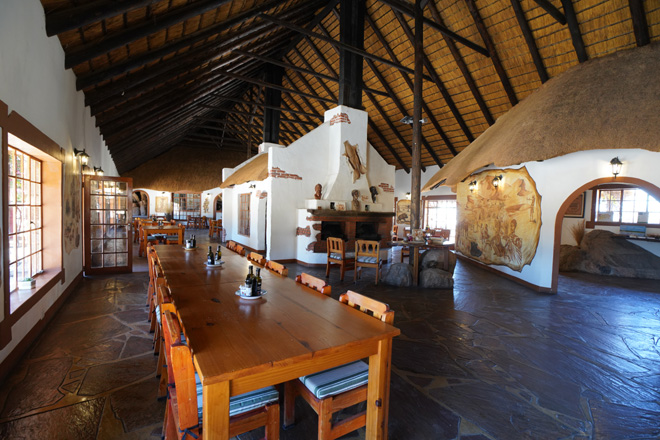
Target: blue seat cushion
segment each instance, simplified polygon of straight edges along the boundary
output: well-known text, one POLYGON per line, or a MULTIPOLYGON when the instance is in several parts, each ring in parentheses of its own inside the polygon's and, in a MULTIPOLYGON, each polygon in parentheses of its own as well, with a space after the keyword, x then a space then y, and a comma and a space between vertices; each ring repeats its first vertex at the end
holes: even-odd
MULTIPOLYGON (((337 253, 331 253, 330 256, 331 259, 335 259, 340 260, 342 259, 341 254, 337 253)), ((345 259, 354 258, 355 254, 353 252, 349 252, 345 253, 345 259)))
POLYGON ((368 383, 368 364, 362 361, 358 361, 305 376, 299 378, 309 391, 320 399, 329 396, 333 396, 358 387, 368 383))
POLYGON ((377 257, 363 256, 358 256, 356 260, 358 262, 373 264, 374 264, 378 263, 378 259, 377 257))
POLYGON ((162 325, 161 318, 160 305, 157 305, 155 309, 155 312, 158 325, 160 326, 162 325))
MULTIPOLYGON (((274 386, 269 386, 264 388, 236 396, 230 398, 230 403, 229 416, 238 415, 263 406, 270 403, 279 401, 279 393, 274 386)), ((203 387, 199 376, 195 373, 197 393, 198 413, 201 424, 203 409, 203 387)))
POLYGON ((169 241, 174 241, 174 240, 178 241, 179 237, 178 235, 169 235, 164 238, 169 241))

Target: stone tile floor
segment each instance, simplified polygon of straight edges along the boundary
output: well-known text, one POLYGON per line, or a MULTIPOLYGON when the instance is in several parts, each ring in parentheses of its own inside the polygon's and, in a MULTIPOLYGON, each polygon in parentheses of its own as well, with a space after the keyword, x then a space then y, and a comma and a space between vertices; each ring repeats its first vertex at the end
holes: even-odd
MULTIPOLYGON (((394 341, 389 430, 391 439, 455 439, 466 440, 499 439, 660 439, 660 286, 658 282, 574 274, 560 275, 560 292, 556 295, 539 294, 460 260, 456 268, 454 290, 403 289, 373 284, 374 271, 365 270, 363 279, 354 284, 351 271, 342 283, 336 270, 330 276, 334 298, 349 288, 389 303, 396 312, 395 324, 403 333, 394 341)), ((0 438, 77 439, 158 439, 165 405, 156 399, 155 359, 145 317, 146 259, 136 258, 134 274, 85 278, 48 327, 2 385, 0 392, 0 438)), ((312 411, 299 401, 297 412, 298 424, 281 434, 282 440, 315 439, 316 419, 312 411)), ((303 271, 323 276, 324 268, 310 268, 289 264, 291 278, 303 271)), ((363 429, 344 438, 365 438, 363 429)), ((258 438, 262 433, 256 432, 240 438, 258 438)))

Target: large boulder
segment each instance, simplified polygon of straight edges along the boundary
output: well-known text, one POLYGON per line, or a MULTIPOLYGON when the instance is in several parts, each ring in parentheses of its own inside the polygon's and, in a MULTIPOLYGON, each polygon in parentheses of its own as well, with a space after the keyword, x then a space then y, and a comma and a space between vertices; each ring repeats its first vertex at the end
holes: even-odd
POLYGON ((381 281, 382 283, 399 287, 410 287, 413 283, 412 266, 408 264, 402 263, 395 263, 390 266, 389 270, 382 276, 381 281))
POLYGON ((420 276, 419 283, 420 287, 429 288, 449 289, 453 288, 453 279, 451 273, 437 268, 428 268, 424 269, 420 272, 420 276))
POLYGON ((573 270, 596 274, 635 278, 660 279, 660 258, 631 242, 625 239, 617 237, 610 231, 596 229, 586 234, 579 249, 572 246, 562 246, 560 250, 560 271, 564 270, 568 271, 573 270))
MULTIPOLYGON (((441 269, 444 267, 445 251, 438 249, 430 249, 423 252, 420 256, 420 271, 428 268, 436 268, 441 269)), ((450 251, 449 254, 449 262, 448 271, 453 275, 456 264, 456 254, 450 251)))

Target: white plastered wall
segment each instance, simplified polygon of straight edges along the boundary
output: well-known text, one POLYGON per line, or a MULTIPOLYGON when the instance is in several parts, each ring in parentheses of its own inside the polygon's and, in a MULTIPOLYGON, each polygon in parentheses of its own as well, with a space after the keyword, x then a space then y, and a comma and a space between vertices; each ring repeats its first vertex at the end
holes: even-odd
MULTIPOLYGON (((595 150, 578 152, 540 162, 529 162, 513 168, 527 167, 529 173, 536 183, 537 190, 541 196, 542 223, 538 247, 534 258, 530 265, 525 265, 521 272, 514 271, 505 266, 490 266, 502 272, 542 288, 551 288, 553 271, 555 224, 559 208, 570 195, 582 186, 599 179, 612 177, 610 160, 617 155, 624 164, 622 169, 621 176, 633 177, 660 186, 660 175, 657 171, 660 166, 660 153, 637 149, 611 150, 595 150)), ((468 191, 468 182, 458 184, 458 192, 468 191)))
MULTIPOLYGON (((9 106, 9 111, 16 111, 65 150, 65 167, 71 167, 73 162, 73 149, 85 149, 90 158, 90 166, 101 166, 107 176, 116 176, 117 171, 113 161, 107 150, 88 108, 84 104, 84 94, 75 89, 75 76, 72 71, 64 69, 64 53, 57 37, 48 38, 45 33, 45 23, 43 5, 37 0, 2 0, 0 10, 0 99, 9 106)), ((12 340, 0 353, 0 361, 4 360, 7 356, 52 306, 82 269, 82 245, 67 254, 63 250, 63 261, 66 277, 64 284, 57 284, 28 312, 12 326, 12 340)))

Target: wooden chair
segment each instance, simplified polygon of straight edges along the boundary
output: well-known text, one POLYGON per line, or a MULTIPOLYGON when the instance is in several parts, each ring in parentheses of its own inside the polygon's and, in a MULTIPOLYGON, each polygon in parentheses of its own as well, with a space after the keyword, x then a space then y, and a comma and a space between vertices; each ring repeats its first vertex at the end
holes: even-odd
POLYGON ((247 255, 247 259, 252 262, 259 266, 264 267, 265 266, 267 261, 265 257, 262 256, 262 255, 255 252, 251 252, 247 255))
MULTIPOLYGON (((150 307, 153 300, 153 296, 155 293, 155 284, 153 264, 158 264, 158 257, 153 246, 149 244, 146 249, 146 253, 148 265, 149 282, 146 301, 146 306, 150 307)), ((151 320, 151 315, 149 315, 148 319, 151 320)))
POLYGON ((288 269, 283 265, 277 262, 273 261, 267 261, 265 267, 269 270, 285 277, 288 275, 288 269))
POLYGON ((398 233, 399 226, 398 225, 394 225, 392 230, 391 237, 391 241, 397 241, 399 240, 398 233))
POLYGON ((331 286, 324 281, 320 279, 305 273, 296 276, 295 282, 308 288, 316 291, 328 296, 330 296, 331 292, 331 286))
POLYGON ((174 305, 172 301, 171 294, 169 287, 165 282, 159 284, 156 297, 157 301, 156 311, 157 325, 154 337, 154 353, 158 354, 157 375, 160 379, 157 396, 160 399, 165 398, 167 394, 168 381, 167 362, 165 351, 165 342, 162 324, 164 313, 168 311, 172 313, 176 313, 174 305))
POLYGON ((433 231, 432 236, 435 237, 441 237, 445 239, 445 240, 449 240, 451 233, 451 229, 438 228, 433 231))
MULTIPOLYGON (((182 336, 182 329, 175 313, 166 310, 163 316, 163 326, 168 377, 169 395, 165 416, 163 431, 165 439, 201 438, 202 428, 202 385, 194 367, 191 350, 182 336)), ((265 439, 272 440, 279 440, 279 392, 271 386, 230 398, 229 438, 265 426, 265 439)))
MULTIPOLYGON (((367 400, 368 364, 362 361, 357 361, 345 365, 305 376, 285 384, 284 407, 284 427, 291 426, 295 421, 295 400, 297 396, 301 396, 314 409, 318 416, 318 439, 326 440, 335 439, 366 425, 366 410, 337 422, 332 423, 332 415, 336 412, 367 400), (341 389, 337 389, 337 385, 340 380, 342 384, 341 389)), ((340 302, 360 310, 388 324, 392 324, 394 317, 394 312, 390 310, 388 305, 352 291, 340 295, 340 302)))
POLYGON ((186 228, 195 228, 196 224, 194 217, 190 215, 187 215, 186 220, 186 228))
POLYGON ((185 236, 185 227, 183 224, 179 224, 179 233, 177 234, 168 235, 165 242, 169 245, 173 244, 182 245, 184 244, 185 236))
POLYGON ((380 258, 380 246, 378 241, 364 240, 356 240, 355 250, 356 248, 355 260, 354 283, 358 277, 358 272, 360 272, 360 277, 363 266, 364 267, 376 268, 376 276, 375 285, 378 284, 380 269, 382 265, 382 261, 380 258))
POLYGON ((344 281, 344 275, 346 270, 353 270, 355 267, 355 262, 354 253, 345 253, 344 242, 341 238, 327 237, 327 255, 326 278, 329 277, 330 271, 332 265, 340 265, 340 280, 344 281))
POLYGON ((210 220, 209 223, 209 237, 213 238, 213 237, 217 235, 217 238, 221 240, 222 238, 222 219, 217 219, 219 220, 210 220))

